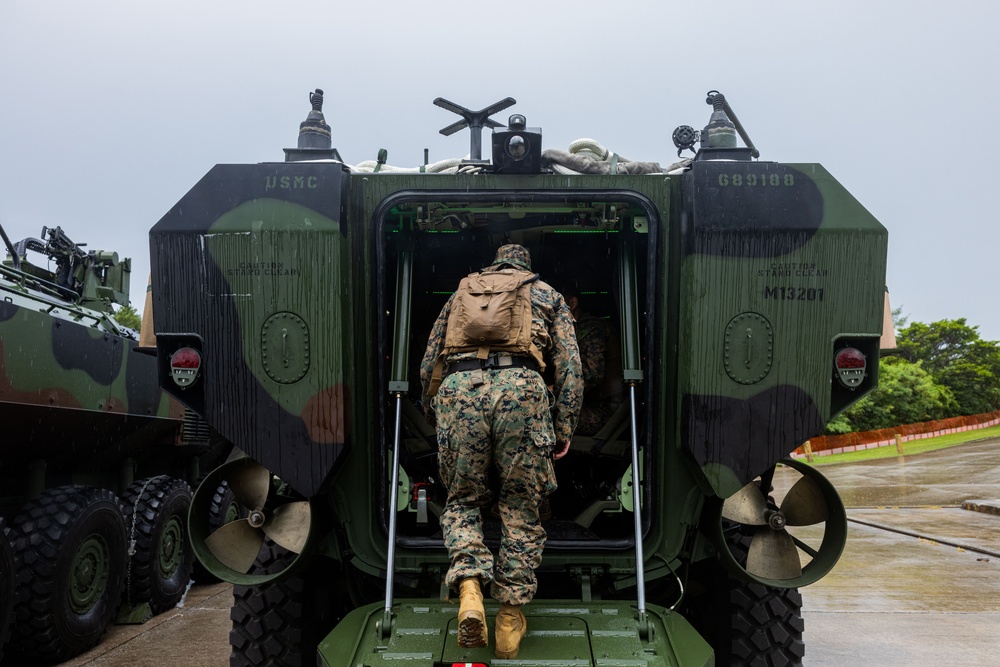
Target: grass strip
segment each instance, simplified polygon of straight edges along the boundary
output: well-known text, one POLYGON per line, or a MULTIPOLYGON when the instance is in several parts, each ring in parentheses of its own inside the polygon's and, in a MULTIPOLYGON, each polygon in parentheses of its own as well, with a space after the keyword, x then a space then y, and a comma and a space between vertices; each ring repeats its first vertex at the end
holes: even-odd
MULTIPOLYGON (((975 441, 1000 437, 1000 425, 986 428, 942 435, 930 438, 902 442, 904 455, 914 455, 942 449, 975 441)), ((814 453, 812 465, 819 466, 842 463, 864 461, 899 457, 895 444, 852 452, 829 454, 814 453)), ((807 462, 804 456, 799 461, 807 462)))

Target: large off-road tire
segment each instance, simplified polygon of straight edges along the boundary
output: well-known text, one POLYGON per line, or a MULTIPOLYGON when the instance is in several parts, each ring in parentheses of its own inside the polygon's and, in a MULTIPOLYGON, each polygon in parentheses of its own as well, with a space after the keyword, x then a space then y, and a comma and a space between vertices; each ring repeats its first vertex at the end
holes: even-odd
POLYGON ((797 667, 802 665, 805 649, 802 637, 804 624, 801 612, 802 600, 798 589, 778 589, 754 583, 736 582, 730 588, 731 627, 729 664, 734 667, 797 667))
POLYGON ((117 611, 125 578, 126 544, 125 524, 117 496, 112 491, 84 486, 65 486, 47 490, 23 506, 12 525, 12 544, 19 569, 15 602, 15 624, 9 652, 18 655, 19 665, 64 661, 96 645, 117 611))
POLYGON ((186 522, 192 496, 190 488, 186 482, 164 475, 134 482, 126 491, 122 498, 128 538, 134 549, 129 559, 125 596, 126 603, 132 605, 148 601, 152 614, 158 614, 175 606, 183 596, 190 581, 194 558, 194 554, 187 536, 186 522))
POLYGON ((14 555, 8 539, 8 531, 4 519, 0 516, 0 664, 3 660, 4 650, 9 637, 14 618, 13 609, 16 576, 14 555))
MULTIPOLYGON (((317 645, 344 614, 336 602, 345 600, 346 592, 334 589, 336 582, 342 583, 342 577, 335 576, 336 563, 320 558, 301 571, 278 581, 256 586, 234 585, 234 601, 231 611, 232 628, 230 634, 231 654, 230 667, 315 667, 317 645)), ((266 540, 251 572, 261 574, 280 571, 288 567, 297 555, 266 540)))
MULTIPOLYGON (((716 562, 701 563, 690 585, 685 611, 688 618, 716 651, 716 667, 801 667, 805 651, 803 639, 804 623, 801 612, 802 600, 797 588, 782 589, 746 582, 735 577, 716 562)), ((729 541, 731 549, 738 560, 744 560, 750 537, 733 532, 729 541)))

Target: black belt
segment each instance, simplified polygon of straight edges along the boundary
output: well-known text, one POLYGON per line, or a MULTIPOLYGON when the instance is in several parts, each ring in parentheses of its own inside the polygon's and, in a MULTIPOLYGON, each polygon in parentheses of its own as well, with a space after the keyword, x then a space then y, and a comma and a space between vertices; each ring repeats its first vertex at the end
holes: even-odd
POLYGON ((443 377, 458 372, 477 370, 519 368, 527 368, 535 371, 539 371, 538 365, 533 358, 498 354, 491 354, 485 359, 469 359, 456 361, 448 365, 443 377))

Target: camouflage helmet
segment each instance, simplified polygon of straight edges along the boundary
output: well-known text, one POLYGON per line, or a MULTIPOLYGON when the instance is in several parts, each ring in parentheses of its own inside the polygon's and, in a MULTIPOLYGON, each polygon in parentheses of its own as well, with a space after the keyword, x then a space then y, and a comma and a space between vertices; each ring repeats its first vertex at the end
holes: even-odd
POLYGON ((529 271, 531 270, 531 263, 529 251, 523 246, 516 244, 509 244, 500 247, 497 252, 493 264, 494 266, 504 264, 508 264, 529 271))

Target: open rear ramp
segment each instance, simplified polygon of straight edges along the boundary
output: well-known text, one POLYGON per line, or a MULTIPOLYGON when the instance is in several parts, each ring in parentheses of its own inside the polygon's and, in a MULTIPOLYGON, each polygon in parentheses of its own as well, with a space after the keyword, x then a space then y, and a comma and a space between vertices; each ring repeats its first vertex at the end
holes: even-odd
POLYGON ((457 641, 458 604, 448 601, 403 600, 394 609, 394 622, 388 637, 383 638, 380 625, 383 609, 381 604, 367 605, 350 613, 319 646, 320 664, 329 667, 344 665, 375 667, 404 664, 449 667, 456 665, 516 665, 524 667, 704 667, 714 665, 712 649, 681 616, 655 604, 647 606, 648 632, 641 636, 635 605, 626 601, 581 602, 577 601, 539 601, 523 608, 529 628, 515 659, 496 659, 493 631, 498 605, 487 603, 486 610, 491 639, 486 647, 470 649, 459 647, 457 641))

